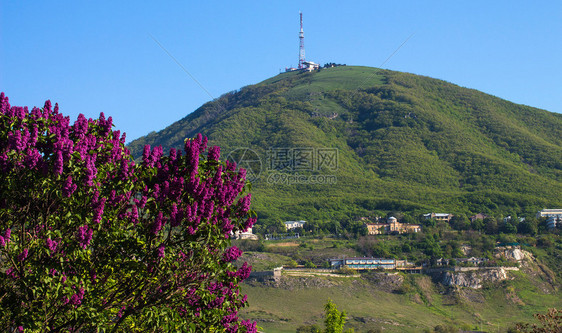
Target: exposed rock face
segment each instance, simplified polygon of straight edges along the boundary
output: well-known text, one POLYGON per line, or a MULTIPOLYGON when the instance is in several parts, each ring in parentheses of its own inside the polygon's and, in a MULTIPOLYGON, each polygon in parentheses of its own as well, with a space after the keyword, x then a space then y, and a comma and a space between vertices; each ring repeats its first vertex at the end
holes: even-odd
POLYGON ((404 278, 402 275, 395 273, 389 273, 369 272, 368 274, 364 274, 363 278, 373 284, 378 288, 376 289, 382 290, 387 292, 391 292, 398 289, 402 285, 404 278))
POLYGON ((248 279, 243 282, 247 284, 253 286, 263 286, 275 288, 279 288, 287 290, 293 290, 328 288, 336 286, 339 284, 337 281, 332 280, 323 278, 313 277, 304 277, 284 276, 280 276, 279 278, 274 280, 272 279, 261 280, 257 279, 248 279))
POLYGON ((451 271, 444 272, 441 278, 441 283, 447 286, 454 286, 466 287, 476 289, 482 288, 482 282, 494 282, 501 281, 507 279, 507 274, 503 268, 497 268, 492 269, 464 272, 449 272, 451 271))
POLYGON ((515 261, 521 261, 525 259, 527 259, 532 260, 533 258, 532 254, 526 251, 522 250, 518 248, 497 248, 496 250, 495 257, 500 258, 502 257, 508 260, 515 261))

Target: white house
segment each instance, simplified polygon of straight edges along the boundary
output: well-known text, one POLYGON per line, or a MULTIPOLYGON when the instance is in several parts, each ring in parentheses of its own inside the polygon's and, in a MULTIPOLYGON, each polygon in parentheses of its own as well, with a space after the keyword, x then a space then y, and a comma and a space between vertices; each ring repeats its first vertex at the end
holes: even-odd
POLYGON ((306 222, 307 221, 301 220, 297 221, 288 221, 284 222, 286 229, 289 230, 297 228, 303 228, 303 227, 306 222))
POLYGON ((546 217, 553 217, 562 218, 562 209, 544 209, 538 212, 537 213, 537 218, 546 217))
POLYGON ((434 219, 438 221, 443 221, 450 222, 453 216, 453 214, 445 213, 429 213, 427 214, 423 214, 424 218, 427 219, 434 219))
POLYGON ((234 237, 232 238, 237 239, 243 239, 258 240, 258 236, 254 234, 253 233, 251 226, 249 229, 244 232, 240 232, 238 231, 233 234, 234 237))
POLYGON ((546 218, 547 226, 548 229, 552 229, 557 227, 558 226, 562 223, 562 209, 543 209, 537 213, 537 218, 545 217, 546 218))

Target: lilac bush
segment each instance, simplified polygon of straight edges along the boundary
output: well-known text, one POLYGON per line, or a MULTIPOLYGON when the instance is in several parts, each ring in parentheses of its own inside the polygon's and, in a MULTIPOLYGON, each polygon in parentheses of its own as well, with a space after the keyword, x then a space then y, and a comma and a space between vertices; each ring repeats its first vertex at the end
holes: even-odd
POLYGON ((256 220, 250 208, 250 195, 246 193, 245 170, 236 171, 234 164, 220 162, 220 148, 207 146, 207 139, 200 136, 186 140, 183 151, 172 149, 166 157, 160 147, 145 147, 141 163, 135 164, 124 144, 126 136, 112 130, 112 118, 87 119, 81 114, 73 124, 47 101, 42 109, 11 106, 2 92, 0 101, 0 328, 29 332, 67 331, 72 332, 161 332, 174 331, 256 332, 255 323, 237 318, 237 311, 247 303, 246 296, 240 294, 239 283, 248 277, 251 268, 246 264, 236 268, 234 261, 242 254, 238 248, 229 246, 232 232, 247 230, 256 220))

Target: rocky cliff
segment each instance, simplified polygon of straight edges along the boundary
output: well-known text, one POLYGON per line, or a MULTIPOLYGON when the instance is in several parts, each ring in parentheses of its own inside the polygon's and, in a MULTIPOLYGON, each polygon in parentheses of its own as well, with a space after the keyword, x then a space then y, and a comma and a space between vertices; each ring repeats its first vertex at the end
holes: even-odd
POLYGON ((443 284, 447 286, 454 286, 467 287, 475 289, 481 289, 484 282, 498 282, 507 279, 508 277, 504 268, 489 268, 491 269, 486 269, 462 272, 455 272, 449 271, 443 272, 440 281, 443 284))

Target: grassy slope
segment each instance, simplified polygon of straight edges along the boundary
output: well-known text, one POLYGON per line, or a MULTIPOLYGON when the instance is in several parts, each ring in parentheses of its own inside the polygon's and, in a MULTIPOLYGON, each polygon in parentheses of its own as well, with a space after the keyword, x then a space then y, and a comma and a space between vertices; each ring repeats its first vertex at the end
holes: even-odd
POLYGON ((319 278, 332 285, 328 287, 302 287, 291 290, 244 284, 241 289, 248 295, 250 306, 242 311, 242 317, 254 319, 267 332, 294 332, 298 326, 308 324, 322 324, 323 306, 328 299, 332 299, 340 309, 348 313, 348 323, 346 327, 352 327, 359 332, 381 327, 387 332, 419 332, 425 328, 432 328, 439 324, 468 328, 478 327, 486 331, 495 331, 499 328, 505 329, 520 321, 532 322, 534 313, 545 312, 548 307, 562 307, 561 294, 543 294, 525 274, 515 272, 509 274, 516 279, 485 286, 483 290, 462 290, 461 295, 444 292, 446 288, 432 283, 428 276, 414 274, 406 277, 413 285, 412 291, 404 295, 382 291, 360 278, 335 277, 319 278), (506 290, 512 285, 518 300, 514 301, 506 290))

